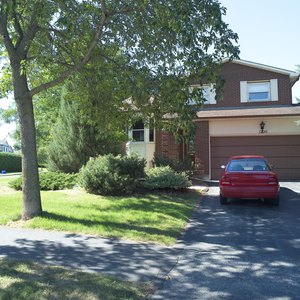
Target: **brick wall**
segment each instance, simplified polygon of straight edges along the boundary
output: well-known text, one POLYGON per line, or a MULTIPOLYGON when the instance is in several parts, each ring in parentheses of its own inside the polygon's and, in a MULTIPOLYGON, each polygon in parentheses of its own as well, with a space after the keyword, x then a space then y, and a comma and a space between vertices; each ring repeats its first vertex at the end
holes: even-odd
POLYGON ((195 159, 196 163, 199 163, 199 175, 208 175, 209 173, 209 122, 207 121, 199 121, 201 122, 197 122, 197 127, 195 137, 195 159))
POLYGON ((172 133, 168 131, 162 130, 157 130, 156 133, 156 138, 155 153, 161 156, 168 157, 174 159, 179 159, 181 155, 181 148, 182 144, 176 142, 174 137, 172 133))
POLYGON ((290 81, 289 76, 268 71, 251 67, 246 66, 234 63, 229 62, 222 65, 221 75, 225 81, 223 88, 223 93, 217 96, 217 104, 209 105, 205 105, 205 107, 213 108, 218 107, 242 107, 253 106, 279 105, 288 105, 292 104, 291 84, 290 81), (252 81, 269 80, 271 79, 278 79, 278 101, 271 102, 269 101, 246 103, 240 103, 240 81, 252 81))

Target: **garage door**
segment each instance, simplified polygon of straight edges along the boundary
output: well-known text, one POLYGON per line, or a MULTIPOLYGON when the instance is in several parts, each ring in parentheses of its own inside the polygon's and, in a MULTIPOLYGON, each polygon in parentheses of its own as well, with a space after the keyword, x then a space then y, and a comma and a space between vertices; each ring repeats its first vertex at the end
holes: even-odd
POLYGON ((273 136, 243 137, 211 137, 211 175, 212 179, 219 179, 220 170, 220 166, 226 163, 230 156, 239 155, 263 155, 268 158, 269 162, 274 166, 276 171, 279 175, 280 180, 300 180, 300 135, 294 135, 292 136, 273 136))

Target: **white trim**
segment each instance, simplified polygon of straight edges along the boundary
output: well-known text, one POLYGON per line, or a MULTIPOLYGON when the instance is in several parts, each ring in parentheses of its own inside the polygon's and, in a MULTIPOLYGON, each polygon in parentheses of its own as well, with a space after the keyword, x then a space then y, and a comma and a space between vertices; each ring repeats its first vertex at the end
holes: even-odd
POLYGON ((275 67, 258 63, 253 62, 245 60, 237 59, 235 59, 231 60, 227 58, 222 61, 222 63, 230 62, 239 64, 247 66, 265 70, 272 72, 278 73, 282 74, 287 75, 293 80, 298 80, 300 75, 300 73, 293 71, 285 69, 275 67))

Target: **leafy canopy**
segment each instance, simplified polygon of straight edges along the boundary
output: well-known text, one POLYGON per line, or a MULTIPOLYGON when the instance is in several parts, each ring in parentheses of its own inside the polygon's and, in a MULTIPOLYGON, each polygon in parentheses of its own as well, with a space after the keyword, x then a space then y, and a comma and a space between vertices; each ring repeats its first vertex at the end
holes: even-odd
MULTIPOLYGON (((99 95, 99 87, 94 96, 96 100, 89 102, 85 108, 91 109, 96 101, 101 98, 103 103, 110 103, 106 107, 129 111, 122 100, 130 98, 139 112, 139 117, 155 119, 157 126, 162 125, 162 117, 165 113, 178 114, 171 127, 175 130, 179 124, 183 127, 193 119, 195 108, 187 104, 188 99, 193 98, 199 106, 203 101, 202 89, 190 91, 189 86, 189 78, 196 78, 200 83, 209 82, 219 82, 215 72, 223 57, 237 57, 238 50, 235 44, 237 36, 222 19, 226 9, 216 0, 197 1, 193 0, 174 0, 170 1, 160 0, 130 0, 104 0, 100 1, 90 0, 54 0, 50 1, 38 0, 25 1, 17 0, 3 0, 1 4, 0 19, 2 26, 7 22, 7 31, 16 50, 22 43, 26 52, 21 53, 21 69, 28 79, 31 95, 35 95, 64 81, 74 70, 78 70, 86 64, 86 69, 96 71, 90 80, 101 84, 101 97, 99 95), (91 41, 97 45, 92 57, 90 51, 91 41), (108 74, 109 81, 105 80, 108 74)), ((2 64, 3 79, 0 90, 3 95, 12 89, 11 68, 14 61, 2 64)), ((10 50, 4 40, 0 45, 1 54, 6 56, 10 50)), ((98 85, 93 83, 93 87, 98 85)), ((107 111, 113 113, 111 109, 107 111)))

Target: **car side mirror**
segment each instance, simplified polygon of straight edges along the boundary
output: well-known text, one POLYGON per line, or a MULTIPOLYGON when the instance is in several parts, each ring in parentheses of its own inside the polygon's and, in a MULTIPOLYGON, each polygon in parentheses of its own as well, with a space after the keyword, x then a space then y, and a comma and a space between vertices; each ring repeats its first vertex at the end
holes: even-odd
POLYGON ((272 163, 270 166, 271 169, 274 169, 275 167, 272 163))
POLYGON ((221 169, 225 169, 226 167, 226 165, 221 165, 221 169))

